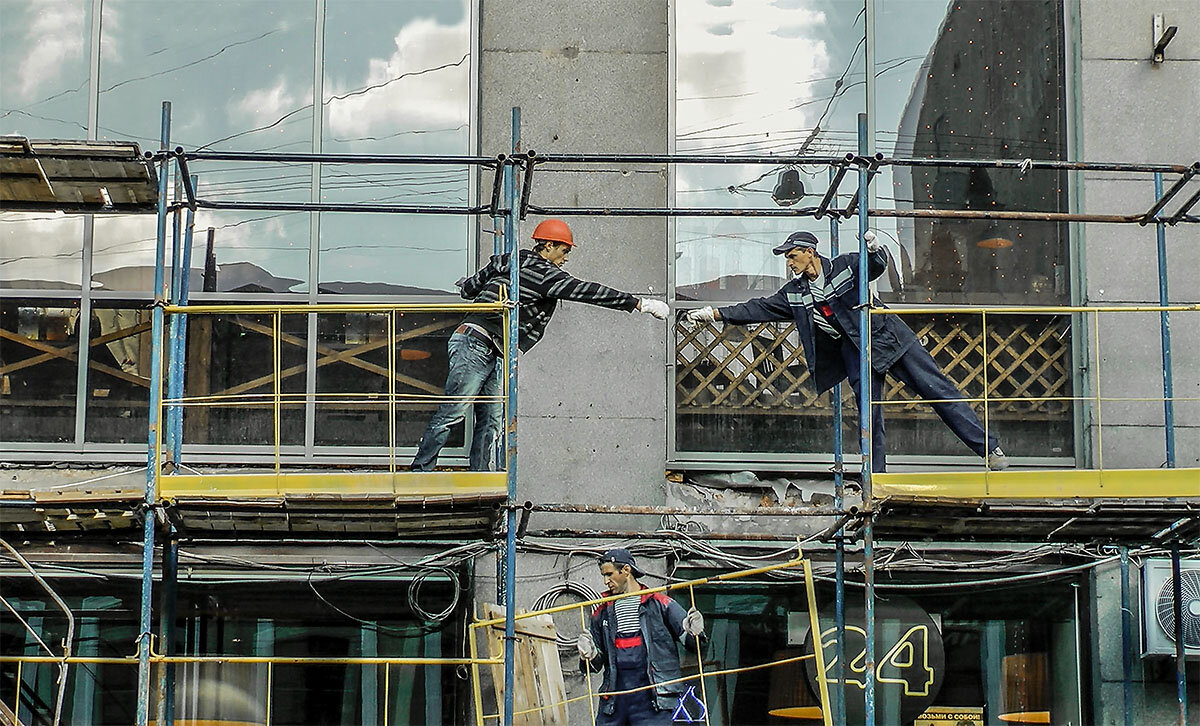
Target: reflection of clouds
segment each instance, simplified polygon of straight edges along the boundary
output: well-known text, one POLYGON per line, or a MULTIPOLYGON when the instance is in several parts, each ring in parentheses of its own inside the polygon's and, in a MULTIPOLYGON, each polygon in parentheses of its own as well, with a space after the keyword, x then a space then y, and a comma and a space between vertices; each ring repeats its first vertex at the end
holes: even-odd
POLYGON ((65 70, 71 67, 71 61, 82 60, 87 33, 84 27, 85 13, 83 4, 74 0, 43 0, 28 5, 25 38, 27 46, 22 53, 23 59, 18 67, 19 91, 21 99, 28 102, 38 95, 46 95, 47 90, 44 86, 60 80, 65 70))
POLYGON ((280 77, 274 86, 253 90, 240 99, 232 99, 230 103, 231 116, 239 116, 243 118, 249 118, 254 125, 266 125, 299 107, 312 104, 311 83, 305 86, 305 92, 292 92, 286 78, 280 77))
POLYGON ((364 135, 390 128, 422 128, 434 125, 452 125, 466 123, 469 110, 469 68, 467 63, 427 73, 421 71, 460 61, 469 50, 468 22, 465 17, 455 25, 443 25, 430 18, 418 18, 404 25, 395 37, 395 51, 388 58, 373 58, 368 61, 365 78, 331 79, 326 92, 332 97, 363 87, 380 86, 364 93, 334 100, 328 105, 327 116, 330 129, 334 136, 364 135), (393 83, 387 82, 405 74, 415 74, 393 83))
POLYGON ((52 281, 78 285, 79 281, 83 225, 82 217, 61 215, 50 217, 43 213, 7 213, 0 225, 0 280, 31 280, 52 281))
MULTIPOLYGON (((834 65, 824 37, 829 35, 827 14, 809 9, 786 9, 767 2, 722 4, 692 2, 677 17, 677 97, 689 100, 679 106, 679 133, 684 134, 718 126, 730 119, 735 120, 738 135, 809 128, 813 123, 819 108, 789 108, 812 98, 816 90, 809 84, 795 83, 828 75, 834 65)), ((697 150, 720 143, 688 138, 688 151, 697 150)))

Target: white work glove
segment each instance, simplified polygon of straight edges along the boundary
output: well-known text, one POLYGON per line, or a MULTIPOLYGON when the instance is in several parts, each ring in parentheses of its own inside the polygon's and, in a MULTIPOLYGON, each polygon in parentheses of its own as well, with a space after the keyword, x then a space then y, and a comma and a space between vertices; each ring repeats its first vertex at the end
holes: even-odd
POLYGON ((882 249, 883 243, 877 239, 875 232, 869 230, 862 236, 865 242, 866 248, 869 253, 874 253, 882 249))
POLYGON ((660 320, 666 320, 670 313, 669 307, 665 302, 648 298, 641 298, 639 301, 639 308, 641 312, 646 313, 660 320))
POLYGON ((599 651, 590 634, 584 632, 578 638, 576 644, 577 650, 580 658, 585 661, 590 662, 599 656, 599 651))
POLYGON ((691 636, 700 636, 704 630, 704 619, 702 613, 693 607, 687 612, 683 621, 683 628, 686 633, 691 636))
POLYGON ((701 308, 690 310, 684 315, 684 320, 689 323, 710 323, 715 321, 715 312, 713 306, 706 306, 701 308))

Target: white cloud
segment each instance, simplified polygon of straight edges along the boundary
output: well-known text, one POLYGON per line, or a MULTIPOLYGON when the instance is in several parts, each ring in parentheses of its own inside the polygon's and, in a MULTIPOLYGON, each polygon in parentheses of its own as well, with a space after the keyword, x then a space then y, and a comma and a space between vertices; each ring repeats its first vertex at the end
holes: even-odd
POLYGON ((453 25, 443 25, 430 18, 418 18, 403 26, 394 39, 395 50, 389 57, 369 59, 360 76, 343 79, 332 79, 326 87, 326 96, 340 96, 357 89, 379 86, 363 93, 331 101, 326 110, 329 126, 335 137, 376 135, 385 130, 451 127, 467 123, 469 110, 469 58, 459 65, 429 72, 422 71, 459 62, 469 50, 469 26, 466 20, 453 25), (404 74, 416 74, 395 80, 404 74))
POLYGON ((713 128, 708 133, 693 134, 681 147, 694 151, 710 146, 728 146, 732 133, 747 141, 754 135, 810 128, 820 116, 821 104, 791 108, 814 98, 823 88, 807 81, 836 74, 826 39, 830 30, 825 12, 783 8, 763 0, 723 5, 690 2, 687 12, 677 14, 677 64, 678 130, 681 135, 713 128), (725 136, 705 142, 695 136, 725 136), (725 124, 735 124, 725 129, 714 129, 725 124))
POLYGON ((249 118, 253 126, 263 126, 271 123, 288 113, 300 107, 311 104, 312 100, 311 87, 305 92, 296 92, 290 89, 288 81, 281 76, 274 86, 253 90, 238 100, 231 100, 230 105, 231 115, 243 119, 249 118))
POLYGON ((18 88, 22 100, 29 101, 60 89, 51 86, 62 79, 64 69, 70 64, 83 59, 87 32, 84 27, 85 13, 83 4, 74 0, 43 0, 29 5, 27 15, 25 39, 27 43, 27 49, 18 69, 18 88))

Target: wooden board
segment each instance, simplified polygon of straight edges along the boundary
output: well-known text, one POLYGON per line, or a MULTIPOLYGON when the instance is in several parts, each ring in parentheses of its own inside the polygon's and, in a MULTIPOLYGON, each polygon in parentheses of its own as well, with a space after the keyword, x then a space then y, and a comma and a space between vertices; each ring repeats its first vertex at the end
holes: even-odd
MULTIPOLYGON (((515 621, 514 666, 514 726, 566 726, 568 719, 566 691, 557 644, 555 627, 551 616, 547 614, 515 621), (539 709, 528 713, 520 713, 531 709, 539 709)), ((489 658, 501 658, 504 650, 504 624, 488 628, 487 644, 489 658)), ((490 667, 498 705, 502 704, 504 697, 504 665, 498 664, 490 667)), ((502 619, 505 615, 505 608, 489 603, 483 603, 484 619, 502 619)))

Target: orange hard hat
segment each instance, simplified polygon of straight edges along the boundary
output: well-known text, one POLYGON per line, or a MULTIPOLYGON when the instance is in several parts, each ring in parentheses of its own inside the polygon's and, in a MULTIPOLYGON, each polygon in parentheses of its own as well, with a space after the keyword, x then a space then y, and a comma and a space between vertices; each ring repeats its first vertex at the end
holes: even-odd
POLYGON ((570 246, 575 246, 573 239, 572 233, 566 222, 560 219, 552 218, 544 220, 537 225, 532 235, 532 239, 544 241, 554 241, 564 243, 570 246))

